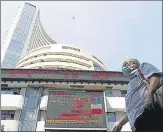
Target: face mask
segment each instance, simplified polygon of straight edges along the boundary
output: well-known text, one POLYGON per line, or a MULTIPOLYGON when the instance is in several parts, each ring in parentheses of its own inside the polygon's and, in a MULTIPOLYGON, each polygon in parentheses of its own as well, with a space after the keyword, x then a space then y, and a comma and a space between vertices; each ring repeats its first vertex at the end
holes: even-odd
POLYGON ((139 74, 138 69, 133 70, 130 74, 132 75, 139 76, 139 74))
POLYGON ((125 76, 129 76, 134 70, 135 69, 129 66, 124 66, 122 67, 122 71, 124 75, 125 76))

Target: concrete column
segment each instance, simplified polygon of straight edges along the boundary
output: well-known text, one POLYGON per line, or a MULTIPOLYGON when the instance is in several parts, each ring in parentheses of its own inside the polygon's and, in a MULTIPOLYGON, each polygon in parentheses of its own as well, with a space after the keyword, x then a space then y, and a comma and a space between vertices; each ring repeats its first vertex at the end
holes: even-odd
MULTIPOLYGON (((20 118, 21 110, 22 109, 18 110, 15 111, 14 120, 19 120, 20 118)), ((20 95, 22 95, 25 99, 25 96, 26 88, 21 88, 20 95)))
POLYGON ((44 96, 48 95, 49 91, 48 92, 48 88, 43 88, 43 96, 44 96))
POLYGON ((15 111, 14 120, 19 120, 20 116, 20 114, 21 110, 17 110, 15 111))
POLYGON ((39 121, 45 121, 46 117, 46 111, 42 110, 40 110, 39 113, 40 113, 39 116, 39 121))
POLYGON ((25 97, 26 88, 21 88, 20 95, 24 95, 22 96, 25 97))

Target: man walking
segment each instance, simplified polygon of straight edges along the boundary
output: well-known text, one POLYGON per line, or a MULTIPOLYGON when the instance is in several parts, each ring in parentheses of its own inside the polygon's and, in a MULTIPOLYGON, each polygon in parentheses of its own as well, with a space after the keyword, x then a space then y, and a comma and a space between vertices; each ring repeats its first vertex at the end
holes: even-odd
POLYGON ((162 88, 156 89, 156 88, 161 82, 161 74, 157 68, 152 65, 148 63, 143 63, 140 65, 139 61, 136 59, 127 59, 129 60, 125 60, 122 67, 122 71, 125 76, 129 76, 130 80, 128 86, 127 93, 125 97, 126 109, 126 113, 127 113, 119 122, 116 126, 115 126, 113 131, 117 132, 121 131, 122 127, 129 121, 132 131, 137 132, 153 132, 161 131, 163 132, 162 121, 163 123, 163 111, 161 105, 156 102, 152 101, 155 91, 160 92, 158 93, 162 98, 162 88))

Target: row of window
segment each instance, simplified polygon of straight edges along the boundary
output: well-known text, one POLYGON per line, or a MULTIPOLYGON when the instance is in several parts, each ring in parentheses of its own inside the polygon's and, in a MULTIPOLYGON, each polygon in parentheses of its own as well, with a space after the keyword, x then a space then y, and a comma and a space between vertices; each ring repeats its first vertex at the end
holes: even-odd
POLYGON ((23 15, 33 14, 36 8, 36 7, 26 4, 25 5, 25 6, 23 10, 23 15))
POLYGON ((42 32, 45 38, 52 44, 56 44, 58 42, 56 42, 49 37, 45 32, 42 26, 41 22, 40 21, 40 25, 42 29, 42 32))
MULTIPOLYGON (((34 108, 37 108, 37 105, 36 107, 31 109, 32 108, 27 108, 23 109, 25 108, 22 109, 21 118, 23 120, 32 120, 30 121, 34 120, 37 120, 37 116, 38 110, 34 108)), ((31 104, 33 102, 32 100, 31 104)), ((30 103, 29 102, 29 104, 30 104, 30 103)), ((27 103, 27 105, 28 105, 28 104, 27 103)))
MULTIPOLYGON (((42 56, 51 55, 56 55, 69 56, 75 57, 81 59, 88 61, 91 59, 88 59, 85 57, 77 55, 71 53, 67 53, 63 52, 64 53, 57 53, 49 52, 47 53, 43 53, 36 55, 30 57, 19 62, 19 64, 26 61, 31 59, 34 58, 42 56)), ((34 51, 33 50, 33 52, 34 52, 34 51)))
POLYGON ((61 70, 83 70, 81 68, 69 67, 63 66, 65 67, 61 66, 44 66, 42 67, 35 67, 35 69, 48 69, 61 70))
POLYGON ((35 8, 27 9, 29 7, 25 5, 18 23, 11 40, 7 50, 7 51, 6 55, 7 54, 11 55, 11 57, 5 55, 4 60, 2 64, 3 67, 10 68, 15 67, 15 66, 17 63, 19 59, 22 52, 24 43, 25 43, 28 32, 29 27, 34 13, 35 8), (18 59, 15 59, 16 58, 18 59))
MULTIPOLYGON (((40 43, 42 46, 45 45, 49 45, 49 43, 51 44, 55 44, 56 42, 54 41, 47 35, 42 27, 39 17, 39 12, 38 15, 36 19, 35 25, 33 31, 32 36, 36 36, 33 38, 31 36, 31 40, 30 43, 31 43, 29 47, 28 46, 28 51, 35 49, 40 46, 39 45, 40 43)), ((38 50, 40 50, 39 48, 38 50)), ((37 51, 36 49, 35 51, 37 51)))
POLYGON ((14 66, 17 62, 20 56, 20 52, 21 50, 18 52, 17 48, 18 50, 19 48, 16 47, 19 45, 19 44, 14 47, 15 46, 11 46, 15 44, 11 44, 16 42, 12 40, 11 41, 6 53, 2 63, 2 67, 10 68, 14 66))
POLYGON ((1 120, 14 120, 15 111, 9 110, 1 110, 1 120))
POLYGON ((29 109, 32 109, 30 110, 35 109, 36 109, 39 104, 38 103, 38 99, 35 97, 28 97, 30 98, 25 98, 24 105, 26 106, 27 105, 29 109))
MULTIPOLYGON (((109 89, 105 91, 105 96, 108 97, 113 97, 113 93, 112 89, 109 89)), ((125 97, 125 96, 127 92, 127 90, 120 90, 120 94, 122 94, 119 96, 124 97, 125 97)))
MULTIPOLYGON (((1 88, 1 93, 11 94, 9 93, 14 94, 15 93, 16 94, 20 94, 21 88, 1 88)), ((27 91, 25 96, 34 98, 35 97, 39 97, 39 91, 38 90, 33 88, 34 89, 27 88, 28 93, 27 91)))
POLYGON ((15 88, 14 89, 10 88, 1 88, 1 94, 9 94, 20 95, 20 93, 21 89, 15 88))
POLYGON ((23 47, 23 46, 22 42, 16 39, 12 38, 11 42, 12 41, 10 44, 10 47, 15 51, 17 51, 18 48, 22 49, 23 47))
MULTIPOLYGON (((35 33, 36 31, 34 41, 32 42, 29 49, 32 50, 36 49, 42 45, 39 45, 43 43, 41 40, 40 42, 39 32, 39 28, 38 26, 36 30, 35 33)), ((33 34, 34 34, 34 33, 33 32, 33 34)), ((45 44, 46 43, 44 43, 44 44, 45 44)))
MULTIPOLYGON (((23 46, 26 39, 26 37, 27 35, 19 33, 20 32, 15 32, 12 37, 12 39, 13 39, 20 42, 20 46, 22 44, 23 46)), ((22 29, 24 32, 28 32, 29 31, 25 31, 22 29)))
MULTIPOLYGON (((38 33, 40 30, 39 26, 40 28, 40 23, 39 25, 40 21, 39 16, 40 12, 38 10, 37 16, 35 21, 35 25, 34 25, 31 37, 29 43, 28 50, 27 48, 28 54, 27 55, 34 52, 41 50, 43 48, 35 49, 40 46, 37 45, 39 45, 38 40, 42 39, 39 37, 38 36, 39 33, 38 33)), ((45 38, 44 41, 42 41, 39 43, 43 42, 42 46, 43 45, 47 45, 48 43, 45 38), (46 42, 47 43, 44 42, 45 40, 46 42)), ((47 46, 49 47, 44 47, 44 49, 49 48, 52 46, 47 46)))
POLYGON ((40 88, 36 88, 28 87, 25 95, 25 100, 23 108, 21 112, 21 116, 20 121, 21 122, 19 131, 34 131, 36 130, 37 120, 38 115, 39 107, 41 96, 41 90, 40 88))
POLYGON ((51 66, 47 67, 49 66, 44 66, 46 67, 37 67, 40 69, 48 69, 61 70, 66 70, 63 68, 58 68, 51 66))
POLYGON ((26 120, 28 121, 25 120, 24 121, 20 123, 20 130, 19 131, 33 132, 36 130, 36 125, 37 121, 30 121, 26 120))
POLYGON ((20 58, 18 57, 22 54, 19 52, 13 50, 15 49, 11 50, 10 51, 11 56, 12 54, 12 58, 14 56, 20 58))
POLYGON ((41 49, 36 49, 42 45, 46 45, 47 44, 43 41, 40 42, 41 37, 40 39, 39 34, 39 25, 38 24, 34 26, 36 26, 36 27, 33 31, 31 36, 33 36, 33 37, 30 42, 30 46, 28 47, 28 51, 30 51, 32 52, 30 53, 37 51, 41 49), (33 51, 31 51, 31 50, 32 50, 33 51))
MULTIPOLYGON (((37 16, 35 22, 35 24, 33 28, 32 34, 30 38, 29 45, 27 49, 27 53, 28 51, 27 56, 30 52, 29 51, 34 49, 31 49, 32 44, 33 46, 34 40, 37 38, 35 36, 37 32, 38 28, 38 20, 39 16, 39 12, 38 10, 37 16)), ((35 51, 30 51, 32 52, 36 51, 34 50, 35 51)))
MULTIPOLYGON (((108 112, 107 114, 108 122, 117 122, 116 115, 116 113, 114 112, 108 112)), ((126 113, 127 112, 124 112, 124 116, 126 113)))
POLYGON ((49 45, 50 41, 49 43, 48 41, 45 37, 40 30, 40 26, 39 25, 37 30, 38 30, 37 32, 37 36, 35 40, 35 43, 33 45, 34 48, 40 47, 40 44, 42 46, 49 45))
POLYGON ((45 31, 41 23, 40 19, 39 18, 39 22, 40 24, 41 30, 45 38, 52 44, 56 44, 57 42, 50 38, 45 31))
POLYGON ((47 59, 42 59, 30 62, 23 64, 23 66, 21 67, 27 66, 31 64, 39 63, 44 62, 64 62, 77 64, 88 67, 89 68, 92 66, 85 63, 73 60, 70 59, 66 59, 54 58, 53 59, 49 58, 47 59))
POLYGON ((11 68, 17 66, 14 64, 16 64, 19 58, 15 56, 17 55, 13 54, 12 57, 10 54, 6 53, 5 55, 5 59, 3 61, 1 65, 2 68, 11 68))
POLYGON ((111 112, 107 113, 108 122, 116 122, 116 113, 114 112, 111 112))
POLYGON ((46 44, 42 39, 40 43, 41 36, 40 38, 39 36, 40 33, 39 30, 40 32, 39 27, 39 22, 38 24, 39 20, 39 11, 37 15, 37 16, 33 30, 31 37, 30 44, 29 48, 28 46, 28 51, 32 50, 34 51, 29 52, 31 53, 35 51, 39 50, 41 49, 34 50, 35 49, 38 47, 40 47, 42 45, 46 45, 46 44))

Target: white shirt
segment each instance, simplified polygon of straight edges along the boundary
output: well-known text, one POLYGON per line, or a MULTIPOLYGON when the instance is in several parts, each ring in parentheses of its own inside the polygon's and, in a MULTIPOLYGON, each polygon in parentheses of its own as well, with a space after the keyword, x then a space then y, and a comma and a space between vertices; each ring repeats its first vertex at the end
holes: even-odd
MULTIPOLYGON (((140 74, 136 74, 138 75, 136 76, 129 81, 127 92, 126 97, 125 95, 126 109, 129 121, 131 128, 134 126, 134 123, 137 117, 141 115, 143 113, 145 106, 145 101, 147 90, 147 86, 144 80, 140 74)), ((142 63, 139 68, 142 73, 146 79, 152 75, 152 74, 156 73, 160 73, 158 69, 152 65, 148 63, 142 63)))

